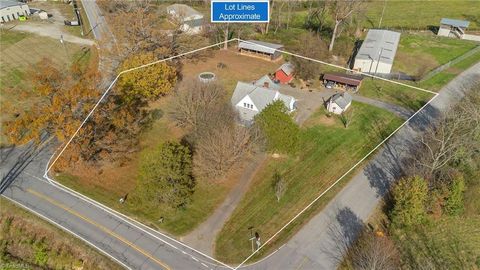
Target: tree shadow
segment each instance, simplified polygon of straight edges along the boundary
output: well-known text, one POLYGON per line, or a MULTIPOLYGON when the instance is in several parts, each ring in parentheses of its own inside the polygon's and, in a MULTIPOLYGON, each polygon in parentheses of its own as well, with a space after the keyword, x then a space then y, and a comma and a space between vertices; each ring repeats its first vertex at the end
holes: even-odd
POLYGON ((329 237, 328 239, 321 248, 321 251, 325 253, 329 257, 338 264, 342 262, 345 254, 350 246, 357 238, 364 227, 363 221, 348 207, 344 207, 342 208, 337 208, 331 216, 330 220, 334 220, 329 225, 327 229, 329 237))

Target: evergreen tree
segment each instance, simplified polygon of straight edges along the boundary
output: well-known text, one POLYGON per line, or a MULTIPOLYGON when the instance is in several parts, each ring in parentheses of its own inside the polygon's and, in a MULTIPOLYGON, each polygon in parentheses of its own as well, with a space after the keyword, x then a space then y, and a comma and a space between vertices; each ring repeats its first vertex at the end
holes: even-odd
POLYGON ((149 154, 144 156, 141 162, 138 186, 137 190, 140 194, 142 199, 148 200, 153 202, 157 205, 164 204, 174 208, 184 208, 189 202, 194 191, 195 186, 195 182, 192 176, 191 155, 190 151, 187 147, 175 142, 166 142, 149 154))
POLYGON ((458 177, 453 180, 449 192, 450 192, 447 198, 445 208, 446 212, 451 215, 457 215, 462 213, 464 209, 463 195, 465 190, 465 183, 463 177, 458 177))
POLYGON ((255 123, 266 138, 267 150, 282 153, 293 153, 296 149, 299 137, 299 127, 294 121, 288 113, 287 109, 283 102, 278 100, 266 106, 255 118, 255 123))

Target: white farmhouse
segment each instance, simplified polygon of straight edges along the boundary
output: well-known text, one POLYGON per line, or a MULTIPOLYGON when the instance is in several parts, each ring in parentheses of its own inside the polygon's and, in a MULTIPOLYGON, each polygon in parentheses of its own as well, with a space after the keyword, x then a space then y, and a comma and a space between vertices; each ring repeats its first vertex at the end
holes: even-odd
POLYGON ((265 87, 250 83, 238 82, 231 99, 231 104, 238 110, 241 120, 249 124, 253 120, 254 116, 261 112, 267 106, 275 101, 282 100, 289 112, 293 112, 296 108, 296 101, 294 97, 282 94, 277 90, 270 89, 265 87))
POLYGON ((387 30, 372 29, 368 31, 367 35, 355 57, 354 65, 353 69, 360 72, 376 74, 387 74, 391 72, 398 45, 400 38, 400 33, 387 30))
POLYGON ((342 92, 344 93, 337 93, 330 97, 330 98, 327 102, 327 110, 332 113, 337 114, 341 114, 347 110, 351 105, 352 101, 352 96, 346 92, 342 92))
POLYGON ((204 25, 204 21, 203 14, 194 9, 187 5, 183 4, 174 4, 167 7, 167 12, 176 23, 180 23, 180 30, 187 33, 192 34, 196 34, 200 33, 204 25))
POLYGON ((0 0, 0 22, 3 23, 18 19, 19 19, 20 16, 27 16, 31 14, 28 5, 25 3, 13 0, 0 0))

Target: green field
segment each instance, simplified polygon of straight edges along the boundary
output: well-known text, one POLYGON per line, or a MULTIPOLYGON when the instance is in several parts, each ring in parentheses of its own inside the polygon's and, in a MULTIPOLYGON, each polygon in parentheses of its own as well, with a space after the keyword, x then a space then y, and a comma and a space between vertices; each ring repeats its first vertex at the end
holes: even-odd
POLYGON ((393 71, 399 71, 419 78, 435 68, 444 64, 462 55, 479 45, 477 42, 437 36, 431 33, 402 33, 394 62, 393 71))
MULTIPOLYGON (((250 189, 217 237, 215 254, 217 258, 225 262, 237 262, 248 256, 251 251, 248 227, 254 226, 263 239, 267 239, 283 225, 317 196, 331 183, 344 173, 388 134, 401 124, 402 120, 390 113, 375 107, 354 102, 352 106, 355 112, 354 122, 346 130, 336 116, 326 117, 323 108, 312 115, 301 132, 300 151, 298 155, 269 159, 256 175, 250 189), (272 185, 272 176, 277 170, 287 182, 287 190, 278 203, 272 185)), ((266 246, 262 253, 265 254, 272 251, 278 243, 283 242, 299 229, 301 224, 306 221, 310 215, 320 210, 323 204, 317 204, 314 209, 304 215, 284 233, 280 235, 275 244, 266 246)))
POLYGON ((424 0, 420 1, 402 0, 397 0, 393 1, 371 1, 367 3, 366 20, 363 27, 372 28, 378 28, 380 19, 385 2, 386 6, 381 26, 382 28, 415 29, 425 30, 432 26, 438 27, 440 20, 444 17, 471 21, 470 25, 468 29, 472 30, 476 30, 480 29, 480 6, 477 1, 468 1, 454 0, 450 1, 444 0, 424 0))

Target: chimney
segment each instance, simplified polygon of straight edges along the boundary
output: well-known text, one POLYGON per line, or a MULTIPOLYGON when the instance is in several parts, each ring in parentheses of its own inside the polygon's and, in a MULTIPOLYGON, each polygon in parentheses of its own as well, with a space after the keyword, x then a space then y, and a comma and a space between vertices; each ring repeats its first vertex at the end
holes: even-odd
POLYGON ((269 88, 269 82, 264 82, 263 86, 266 88, 269 88))

